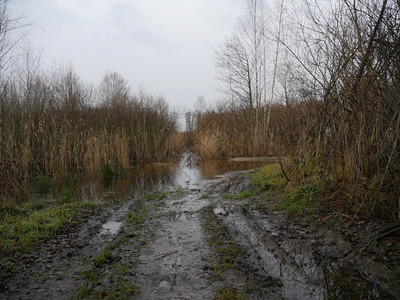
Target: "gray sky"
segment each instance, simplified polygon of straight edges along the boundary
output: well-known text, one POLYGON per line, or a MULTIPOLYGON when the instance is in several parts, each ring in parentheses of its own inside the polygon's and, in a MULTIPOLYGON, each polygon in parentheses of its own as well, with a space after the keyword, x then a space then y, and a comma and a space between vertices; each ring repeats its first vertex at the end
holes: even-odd
POLYGON ((207 103, 213 103, 218 97, 218 93, 215 89, 214 51, 232 31, 243 8, 243 0, 14 0, 12 9, 24 14, 33 24, 30 37, 32 48, 44 50, 43 62, 50 67, 54 63, 72 65, 83 81, 97 85, 103 77, 106 71, 115 71, 121 74, 129 83, 133 90, 140 86, 150 93, 164 96, 173 108, 182 107, 190 108, 199 96, 203 95, 207 103))

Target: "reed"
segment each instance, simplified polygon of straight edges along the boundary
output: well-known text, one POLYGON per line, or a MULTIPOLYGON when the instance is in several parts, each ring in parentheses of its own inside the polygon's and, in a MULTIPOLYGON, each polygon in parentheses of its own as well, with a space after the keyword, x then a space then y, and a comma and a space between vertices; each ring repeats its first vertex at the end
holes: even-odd
POLYGON ((61 181, 65 174, 83 174, 91 176, 100 176, 102 166, 109 165, 116 170, 129 168, 139 163, 154 161, 167 160, 182 147, 176 136, 177 128, 177 115, 169 110, 165 100, 142 92, 136 94, 130 93, 122 103, 117 97, 113 103, 106 103, 95 94, 93 88, 84 85, 72 71, 62 72, 50 81, 44 74, 31 79, 32 88, 27 90, 17 81, 0 82, 0 179, 2 196, 17 199, 27 197, 33 178, 50 177, 56 182, 61 181))

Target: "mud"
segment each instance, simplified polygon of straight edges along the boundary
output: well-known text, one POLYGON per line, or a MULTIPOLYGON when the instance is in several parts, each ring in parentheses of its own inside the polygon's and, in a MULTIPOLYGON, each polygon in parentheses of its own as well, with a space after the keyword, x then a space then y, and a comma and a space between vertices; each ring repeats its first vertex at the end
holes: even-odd
MULTIPOLYGON (((201 195, 198 191, 193 191, 176 201, 166 200, 165 215, 160 219, 159 228, 152 242, 142 250, 137 267, 138 283, 141 287, 142 292, 137 299, 211 299, 216 285, 212 278, 212 274, 208 271, 206 257, 212 256, 211 250, 203 236, 199 211, 203 207, 209 204, 209 200, 200 199, 201 195)), ((201 189, 202 192, 210 192, 205 189, 201 189)))
POLYGON ((339 233, 318 228, 292 223, 282 214, 271 211, 260 211, 253 200, 235 200, 222 197, 223 192, 238 193, 251 187, 241 172, 231 173, 213 180, 200 180, 195 173, 185 173, 191 175, 182 187, 161 197, 141 199, 137 197, 118 202, 100 214, 92 216, 85 222, 46 242, 31 253, 7 262, 2 259, 2 265, 13 264, 16 270, 1 279, 0 299, 83 299, 87 298, 126 299, 213 299, 221 288, 227 291, 239 291, 244 299, 394 299, 398 298, 392 288, 379 279, 371 268, 365 267, 368 263, 360 257, 348 255, 352 245, 345 241, 339 233), (235 266, 217 274, 212 268, 218 254, 210 243, 209 235, 204 229, 204 217, 202 213, 207 206, 218 222, 227 228, 229 237, 243 249, 234 260, 235 266))

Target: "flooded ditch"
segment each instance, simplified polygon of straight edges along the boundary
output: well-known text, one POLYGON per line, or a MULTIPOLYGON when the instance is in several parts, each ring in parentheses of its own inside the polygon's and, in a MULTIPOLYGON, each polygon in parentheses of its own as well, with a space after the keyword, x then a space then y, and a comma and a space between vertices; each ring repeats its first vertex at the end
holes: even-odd
POLYGON ((197 161, 193 155, 186 153, 179 164, 153 165, 122 178, 117 178, 106 186, 99 182, 81 182, 73 188, 84 197, 104 201, 108 199, 125 199, 110 207, 99 215, 92 216, 87 222, 47 241, 31 253, 10 262, 17 266, 14 273, 3 278, 0 287, 0 299, 213 299, 218 291, 225 293, 235 293, 245 299, 397 299, 363 276, 358 270, 344 268, 333 255, 324 256, 324 244, 320 242, 318 233, 307 233, 289 228, 283 215, 262 213, 253 208, 251 200, 243 199, 228 199, 222 195, 226 192, 239 193, 249 185, 239 171, 251 169, 263 164, 257 162, 197 161), (243 251, 232 259, 232 267, 223 267, 217 275, 213 266, 219 254, 210 242, 202 213, 207 206, 214 219, 227 228, 228 240, 234 241, 243 251), (161 193, 151 195, 152 191, 161 193))

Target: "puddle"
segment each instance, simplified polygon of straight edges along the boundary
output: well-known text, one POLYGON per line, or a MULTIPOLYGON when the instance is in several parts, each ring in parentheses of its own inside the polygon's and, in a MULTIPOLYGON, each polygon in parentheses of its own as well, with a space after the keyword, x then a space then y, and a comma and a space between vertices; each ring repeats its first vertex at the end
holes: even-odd
POLYGON ((113 235, 117 234, 120 228, 121 228, 122 222, 108 221, 110 222, 108 222, 104 224, 103 225, 100 232, 100 235, 113 235))
POLYGON ((391 297, 363 278, 358 271, 344 269, 334 265, 328 265, 323 268, 324 276, 324 286, 326 290, 326 299, 392 299, 391 297))

